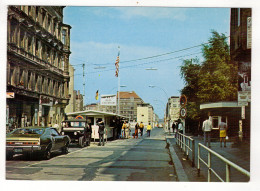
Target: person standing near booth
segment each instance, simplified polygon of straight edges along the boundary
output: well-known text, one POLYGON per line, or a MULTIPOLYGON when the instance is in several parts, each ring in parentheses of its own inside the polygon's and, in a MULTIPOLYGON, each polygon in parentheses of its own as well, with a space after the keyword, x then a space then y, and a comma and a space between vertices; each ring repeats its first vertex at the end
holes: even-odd
POLYGON ((98 146, 101 146, 101 142, 103 147, 104 145, 104 132, 105 126, 103 121, 102 120, 98 123, 99 129, 98 128, 99 138, 99 142, 98 146))
POLYGON ((209 120, 211 119, 207 119, 203 122, 202 129, 203 133, 204 131, 204 143, 206 147, 206 145, 208 141, 208 146, 210 149, 210 140, 211 142, 210 138, 211 138, 212 122, 209 120))
POLYGON ((220 139, 220 147, 222 147, 222 142, 224 142, 224 147, 226 147, 226 137, 227 125, 224 121, 226 120, 223 118, 221 118, 221 123, 219 125, 220 139))

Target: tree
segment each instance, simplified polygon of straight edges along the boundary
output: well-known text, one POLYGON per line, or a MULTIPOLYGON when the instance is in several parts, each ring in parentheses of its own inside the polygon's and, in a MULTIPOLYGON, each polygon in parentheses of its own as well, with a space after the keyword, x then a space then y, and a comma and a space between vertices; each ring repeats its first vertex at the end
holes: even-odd
POLYGON ((198 58, 184 60, 180 70, 181 76, 185 83, 185 87, 181 91, 181 93, 186 95, 188 99, 187 109, 188 113, 187 117, 187 121, 194 123, 198 122, 200 118, 200 104, 205 102, 228 101, 232 101, 237 99, 237 67, 231 65, 230 61, 229 46, 227 42, 227 38, 224 34, 220 34, 215 31, 212 31, 212 36, 207 44, 203 45, 202 49, 204 60, 201 64, 198 58))
POLYGON ((212 31, 212 36, 209 40, 209 43, 203 46, 202 50, 205 61, 201 64, 200 77, 198 83, 199 89, 197 93, 197 96, 201 102, 205 102, 228 101, 232 101, 237 99, 237 67, 231 64, 230 61, 229 46, 227 42, 227 38, 224 34, 220 34, 215 31, 212 31))

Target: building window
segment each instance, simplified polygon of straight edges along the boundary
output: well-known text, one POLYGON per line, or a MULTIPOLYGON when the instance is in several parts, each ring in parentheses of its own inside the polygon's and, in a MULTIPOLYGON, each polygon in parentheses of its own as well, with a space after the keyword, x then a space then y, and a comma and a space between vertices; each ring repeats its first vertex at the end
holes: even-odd
POLYGON ((32 39, 32 37, 28 36, 28 52, 32 54, 33 52, 32 39))
POLYGON ((22 29, 20 32, 20 37, 21 47, 24 48, 25 48, 25 33, 22 29))
POLYGON ((17 36, 16 38, 17 32, 17 23, 13 20, 11 20, 10 26, 11 24, 10 31, 11 29, 10 34, 10 42, 12 43, 16 43, 16 40, 17 36))
POLYGON ((36 18, 36 22, 40 21, 39 20, 39 7, 37 5, 35 9, 36 18))
POLYGON ((62 42, 65 46, 66 44, 66 30, 62 30, 62 42))
POLYGON ((51 17, 52 16, 48 15, 48 21, 47 28, 48 32, 52 33, 50 32, 52 32, 51 29, 51 25, 52 27, 51 22, 51 17))
POLYGON ((39 49, 39 41, 40 40, 36 39, 35 48, 35 55, 38 57, 40 57, 39 52, 40 54, 39 49))
POLYGON ((237 17, 238 18, 237 21, 238 21, 237 26, 240 26, 240 8, 236 9, 238 10, 237 13, 238 14, 237 17))

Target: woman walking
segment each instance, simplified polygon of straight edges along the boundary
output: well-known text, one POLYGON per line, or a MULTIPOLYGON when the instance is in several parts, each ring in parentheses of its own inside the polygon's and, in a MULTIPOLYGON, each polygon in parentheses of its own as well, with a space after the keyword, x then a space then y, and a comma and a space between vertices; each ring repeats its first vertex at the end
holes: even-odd
POLYGON ((138 136, 138 132, 139 126, 138 121, 135 126, 135 131, 134 138, 136 138, 137 140, 138 136))
POLYGON ((151 130, 152 128, 150 124, 150 122, 147 126, 147 137, 150 137, 151 130))
POLYGON ((224 147, 226 147, 226 137, 227 125, 224 121, 226 120, 223 118, 220 120, 222 121, 219 125, 220 139, 220 147, 222 147, 222 142, 224 142, 224 147))

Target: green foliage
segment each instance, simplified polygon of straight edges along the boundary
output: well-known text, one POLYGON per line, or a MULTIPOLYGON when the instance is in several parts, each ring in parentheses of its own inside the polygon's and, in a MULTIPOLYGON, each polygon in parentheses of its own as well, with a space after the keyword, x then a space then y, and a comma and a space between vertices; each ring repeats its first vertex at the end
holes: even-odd
POLYGON ((215 31, 212 31, 212 36, 209 40, 209 44, 203 45, 202 49, 204 60, 201 64, 198 59, 184 60, 180 70, 181 71, 181 75, 185 83, 185 87, 181 91, 181 93, 186 95, 188 99, 187 112, 188 110, 188 117, 194 120, 198 120, 200 116, 200 112, 199 105, 206 102, 229 101, 237 100, 237 67, 231 64, 230 61, 229 46, 227 42, 227 38, 224 34, 220 34, 215 31))

